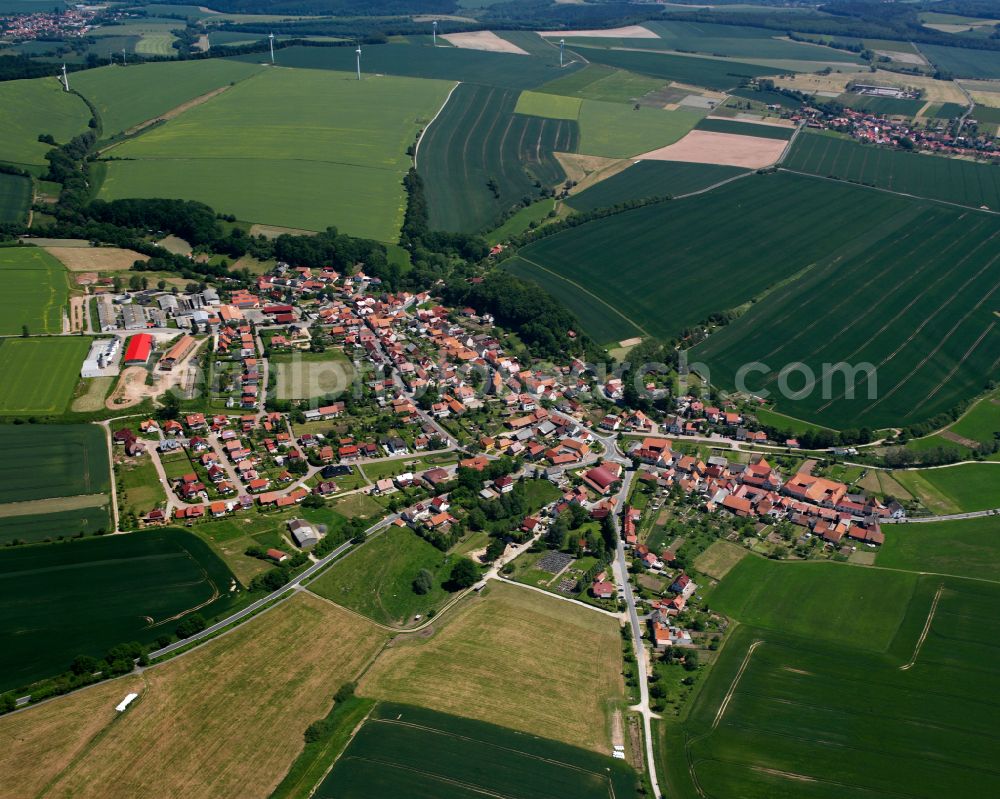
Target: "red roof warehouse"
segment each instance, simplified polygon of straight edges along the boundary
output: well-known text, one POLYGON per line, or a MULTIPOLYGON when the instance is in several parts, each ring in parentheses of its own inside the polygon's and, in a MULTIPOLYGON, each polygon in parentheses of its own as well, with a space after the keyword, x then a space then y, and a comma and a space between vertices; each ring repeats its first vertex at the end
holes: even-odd
POLYGON ((134 335, 130 339, 124 358, 124 363, 126 366, 133 365, 143 365, 148 361, 152 346, 153 340, 151 335, 143 333, 134 335))

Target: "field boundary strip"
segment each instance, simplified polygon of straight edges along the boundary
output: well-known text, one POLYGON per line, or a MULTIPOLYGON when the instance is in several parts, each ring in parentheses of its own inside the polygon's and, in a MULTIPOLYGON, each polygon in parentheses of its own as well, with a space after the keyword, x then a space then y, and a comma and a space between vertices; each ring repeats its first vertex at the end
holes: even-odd
POLYGON ((938 605, 940 599, 944 589, 944 585, 940 584, 932 601, 930 609, 921 633, 916 643, 913 654, 909 662, 899 667, 901 671, 907 671, 914 666, 924 643, 929 633, 938 605))
POLYGON ((519 253, 516 257, 525 262, 575 287, 581 291, 592 297, 605 306, 618 316, 643 333, 647 337, 654 337, 649 332, 636 322, 628 317, 601 298, 578 283, 543 266, 519 253))
POLYGON ((30 515, 38 515, 83 509, 104 507, 109 501, 109 495, 105 493, 93 493, 73 496, 57 497, 6 503, 0 504, 0 518, 13 518, 30 515))
POLYGON ((452 87, 445 99, 435 114, 423 129, 418 138, 414 149, 413 162, 413 169, 417 170, 417 162, 420 146, 428 132, 448 104, 453 94, 458 87, 462 85, 462 81, 457 81, 452 87))

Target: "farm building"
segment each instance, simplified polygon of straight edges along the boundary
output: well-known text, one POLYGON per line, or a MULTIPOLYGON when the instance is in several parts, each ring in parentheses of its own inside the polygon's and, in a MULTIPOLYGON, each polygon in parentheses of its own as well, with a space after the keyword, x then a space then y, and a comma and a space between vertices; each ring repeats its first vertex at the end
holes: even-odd
POLYGON ((175 365, 189 355, 193 349, 196 343, 195 337, 188 335, 184 335, 163 355, 160 361, 160 368, 167 371, 172 370, 175 365))
POLYGON ((92 342, 90 350, 81 368, 81 377, 88 378, 117 374, 116 361, 120 348, 120 341, 117 337, 109 339, 99 339, 92 342))
POLYGON ((319 540, 319 535, 313 527, 307 522, 301 519, 295 519, 288 522, 288 528, 296 545, 302 548, 308 547, 316 544, 319 540))
POLYGON ((146 365, 152 350, 153 340, 151 335, 143 333, 134 335, 130 338, 124 357, 124 362, 125 366, 146 365))

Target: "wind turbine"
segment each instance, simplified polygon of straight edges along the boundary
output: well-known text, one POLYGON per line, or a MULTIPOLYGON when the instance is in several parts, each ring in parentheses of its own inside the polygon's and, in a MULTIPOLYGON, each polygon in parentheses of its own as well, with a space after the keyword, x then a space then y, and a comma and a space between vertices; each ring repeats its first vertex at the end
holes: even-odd
POLYGON ((564 65, 564 55, 565 39, 561 38, 560 41, 560 67, 562 68, 564 65))
POLYGON ((361 48, 359 43, 356 50, 357 77, 360 82, 361 79, 361 48))
POLYGON ((433 29, 432 28, 433 45, 436 46, 436 37, 438 24, 438 20, 434 20, 432 23, 433 29))
POLYGON ((70 89, 69 87, 68 76, 67 71, 65 63, 62 66, 62 81, 64 86, 64 90, 68 93, 70 89))
POLYGON ((273 66, 275 62, 274 55, 274 36, 273 31, 268 35, 270 47, 270 57, 271 63, 273 66))

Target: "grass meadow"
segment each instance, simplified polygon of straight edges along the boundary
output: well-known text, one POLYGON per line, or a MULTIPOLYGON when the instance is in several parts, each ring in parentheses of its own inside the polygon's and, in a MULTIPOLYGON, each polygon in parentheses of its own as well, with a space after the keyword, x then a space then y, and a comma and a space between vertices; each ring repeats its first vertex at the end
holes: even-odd
POLYGON ((580 135, 579 152, 583 154, 614 158, 624 158, 638 155, 677 142, 698 123, 704 115, 702 111, 682 110, 670 111, 644 106, 637 109, 630 104, 583 100, 579 117, 580 135))
POLYGON ((656 197, 670 196, 674 197, 703 189, 746 172, 746 170, 736 167, 666 161, 639 161, 626 169, 569 198, 565 203, 576 211, 585 212, 630 201, 656 197))
POLYGON ((353 365, 342 350, 338 348, 330 348, 322 353, 277 353, 269 359, 270 368, 274 371, 277 380, 276 395, 279 399, 314 399, 329 395, 339 395, 350 387, 355 376, 353 365))
POLYGON ((101 116, 104 137, 108 138, 159 116, 212 91, 246 79, 260 71, 258 66, 216 59, 205 61, 182 61, 136 64, 127 67, 109 66, 85 71, 73 76, 72 85, 93 103, 101 116))
POLYGON ((948 427, 948 431, 963 438, 986 444, 992 443, 1000 432, 1000 394, 993 393, 979 401, 954 423, 948 427))
POLYGON ((77 654, 102 655, 112 645, 133 640, 150 643, 162 634, 171 634, 183 615, 195 609, 209 619, 234 605, 229 591, 233 575, 201 539, 181 530, 163 529, 139 534, 93 538, 66 543, 19 547, 0 550, 0 571, 5 576, 0 586, 0 625, 6 645, 0 653, 0 691, 19 687, 67 668, 77 654))
POLYGON ((382 646, 385 637, 370 623, 316 598, 301 594, 190 653, 146 671, 141 680, 125 677, 0 719, 0 736, 9 742, 0 759, 7 794, 32 797, 44 787, 46 796, 111 799, 158 795, 208 799, 226 796, 268 798, 302 749, 305 728, 331 711, 333 693, 344 683, 352 681, 382 646), (141 694, 127 713, 114 718, 113 706, 131 689, 141 694), (49 755, 39 760, 26 754, 40 750, 49 755), (94 693, 103 700, 92 704, 94 693))
POLYGON ((0 173, 0 224, 11 223, 19 224, 24 222, 32 199, 32 187, 30 179, 19 175, 0 173))
POLYGON ((436 229, 471 232, 494 227, 503 213, 527 196, 538 197, 535 179, 545 186, 553 187, 565 179, 565 174, 552 152, 576 152, 579 136, 577 123, 573 120, 545 118, 514 114, 519 92, 492 87, 462 84, 456 88, 439 116, 424 134, 417 152, 418 170, 425 182, 431 227, 436 229), (496 184, 495 192, 489 185, 491 178, 496 184))
POLYGON ((44 172, 47 165, 45 157, 51 146, 38 141, 39 134, 51 134, 60 145, 86 130, 91 112, 79 97, 65 92, 55 77, 29 80, 13 80, 0 83, 0 109, 18 109, 16 113, 4 113, 4 123, 0 128, 0 160, 29 168, 38 175, 44 172))
POLYGON ((89 349, 89 339, 81 337, 47 338, 9 338, 0 343, 0 373, 5 377, 0 386, 0 416, 35 415, 61 415, 71 402, 79 377, 80 367, 89 349), (47 369, 41 374, 38 369, 38 363, 44 363, 47 369))
POLYGON ((386 625, 403 625, 411 623, 415 615, 423 615, 444 603, 450 594, 441 585, 449 578, 452 559, 407 528, 390 527, 387 531, 371 540, 367 544, 340 560, 309 584, 309 589, 317 594, 386 625), (425 594, 415 593, 413 583, 421 571, 427 569, 434 577, 431 589, 425 594))
POLYGON ((1000 774, 992 766, 1000 738, 992 722, 994 702, 1000 697, 1000 670, 992 651, 1000 627, 995 614, 1000 608, 999 586, 836 564, 778 563, 749 557, 733 568, 714 595, 713 607, 741 621, 683 719, 658 724, 667 793, 681 799, 709 796, 774 797, 869 797, 895 795, 930 799, 943 792, 955 795, 991 795, 1000 789, 1000 774))
POLYGON ((4 291, 0 300, 0 335, 20 335, 25 324, 31 334, 62 332, 62 319, 69 292, 66 269, 58 260, 41 248, 31 247, 13 247, 0 249, 0 274, 4 281, 4 291))
POLYGON ((979 511, 1000 508, 1000 463, 966 463, 952 466, 914 470, 898 470, 893 473, 894 478, 936 515, 979 511))
POLYGON ((636 777, 629 767, 609 757, 500 727, 407 705, 380 702, 314 794, 317 799, 388 799, 399 796, 432 796, 436 799, 461 799, 484 794, 532 799, 560 799, 571 796, 580 799, 608 799, 633 795, 636 777))
POLYGON ((376 77, 358 83, 350 74, 319 71, 278 69, 263 72, 157 128, 110 151, 114 157, 134 160, 109 162, 100 197, 108 199, 138 196, 165 196, 199 200, 246 221, 313 230, 334 226, 353 235, 394 242, 402 222, 405 200, 401 181, 410 163, 406 150, 444 101, 451 87, 446 82, 398 78, 376 77))
POLYGON ((526 733, 606 752, 610 744, 606 719, 610 703, 623 697, 620 636, 617 622, 584 608, 522 588, 493 582, 482 595, 470 597, 435 624, 433 636, 400 637, 381 656, 359 684, 360 695, 386 700, 411 702, 444 713, 449 713, 509 727, 526 733))
POLYGON ((808 132, 798 137, 784 163, 788 169, 870 185, 903 193, 937 199, 977 208, 984 205, 995 211, 1000 210, 1000 166, 937 156, 903 152, 899 150, 860 144, 845 138, 808 132))

